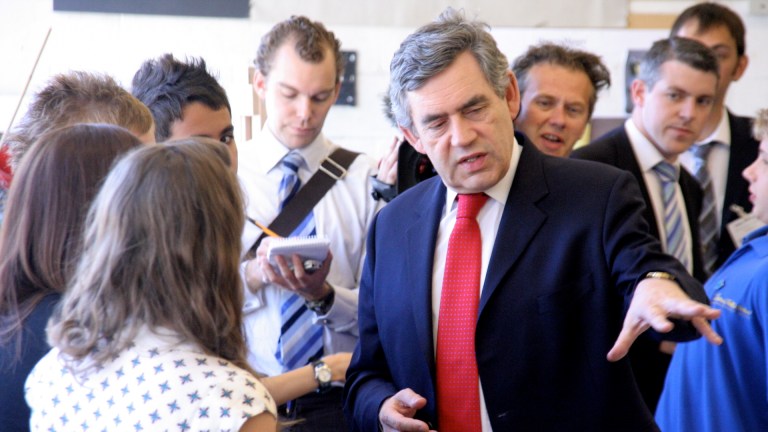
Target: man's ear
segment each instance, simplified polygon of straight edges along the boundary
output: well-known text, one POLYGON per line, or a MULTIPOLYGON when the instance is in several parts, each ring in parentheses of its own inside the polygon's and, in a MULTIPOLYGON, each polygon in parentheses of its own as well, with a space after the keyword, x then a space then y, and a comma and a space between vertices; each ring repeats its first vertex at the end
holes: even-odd
POLYGON ((416 151, 422 154, 426 154, 421 141, 416 135, 411 132, 411 130, 402 126, 399 126, 400 131, 401 131, 406 139, 413 147, 416 151))
POLYGON ((630 88, 630 92, 632 100, 634 106, 638 106, 642 107, 644 104, 646 89, 646 84, 643 80, 635 79, 632 83, 630 88))
POLYGON ((734 71, 732 81, 738 81, 744 73, 749 63, 749 57, 745 54, 740 56, 737 62, 736 67, 734 71))
POLYGON ((260 71, 256 71, 253 76, 253 83, 252 81, 253 88, 256 93, 261 100, 265 100, 266 84, 266 78, 260 71))
POLYGON ((511 120, 514 121, 517 117, 520 111, 521 103, 521 97, 517 81, 512 71, 508 70, 506 71, 510 81, 505 91, 505 100, 508 106, 509 111, 511 120))

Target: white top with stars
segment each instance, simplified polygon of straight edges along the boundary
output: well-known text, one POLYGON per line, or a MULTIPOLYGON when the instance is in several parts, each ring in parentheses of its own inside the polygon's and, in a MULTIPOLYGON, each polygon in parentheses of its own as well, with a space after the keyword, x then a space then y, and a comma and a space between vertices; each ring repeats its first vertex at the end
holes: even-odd
POLYGON ((276 404, 261 383, 250 373, 221 358, 205 354, 193 344, 178 342, 179 338, 164 328, 159 335, 144 329, 138 335, 130 347, 122 352, 112 362, 76 375, 63 364, 57 349, 53 349, 38 363, 30 374, 25 384, 26 400, 32 411, 30 424, 33 431, 206 431, 238 431, 246 419, 266 411, 276 415, 276 404))

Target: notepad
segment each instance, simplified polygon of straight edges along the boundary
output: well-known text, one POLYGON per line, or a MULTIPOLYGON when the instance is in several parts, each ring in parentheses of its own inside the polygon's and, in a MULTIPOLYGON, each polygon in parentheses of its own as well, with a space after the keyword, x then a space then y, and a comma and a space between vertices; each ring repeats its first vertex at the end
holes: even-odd
POLYGON ((329 251, 330 241, 326 238, 313 236, 309 237, 292 237, 271 239, 267 253, 268 260, 272 265, 276 265, 275 257, 279 255, 284 256, 289 263, 292 255, 296 254, 300 256, 305 263, 305 269, 308 261, 313 261, 312 266, 321 264, 327 256, 329 251))

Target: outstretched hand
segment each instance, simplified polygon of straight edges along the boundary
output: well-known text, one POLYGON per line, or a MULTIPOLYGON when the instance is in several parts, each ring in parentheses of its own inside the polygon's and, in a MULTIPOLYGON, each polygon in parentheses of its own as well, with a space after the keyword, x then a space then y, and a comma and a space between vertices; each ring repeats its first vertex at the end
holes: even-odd
POLYGON ((709 326, 709 320, 717 319, 720 315, 720 311, 704 304, 691 300, 675 282, 669 280, 648 278, 641 281, 637 286, 624 321, 623 327, 614 345, 607 355, 608 361, 618 361, 626 355, 630 347, 640 334, 650 327, 660 333, 668 333, 675 325, 668 319, 673 318, 691 321, 695 328, 711 343, 718 345, 722 343, 722 338, 709 326))

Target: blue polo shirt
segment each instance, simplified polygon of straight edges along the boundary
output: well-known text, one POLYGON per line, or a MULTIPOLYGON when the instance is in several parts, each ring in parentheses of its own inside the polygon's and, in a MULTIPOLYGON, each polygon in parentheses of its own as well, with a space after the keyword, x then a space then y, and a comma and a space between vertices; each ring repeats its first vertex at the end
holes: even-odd
POLYGON ((706 283, 705 289, 713 307, 721 310, 720 318, 712 322, 712 328, 724 338, 722 346, 715 346, 703 339, 679 344, 672 359, 661 398, 656 411, 656 421, 663 432, 709 432, 768 431, 768 227, 763 227, 746 236, 744 243, 706 283))

